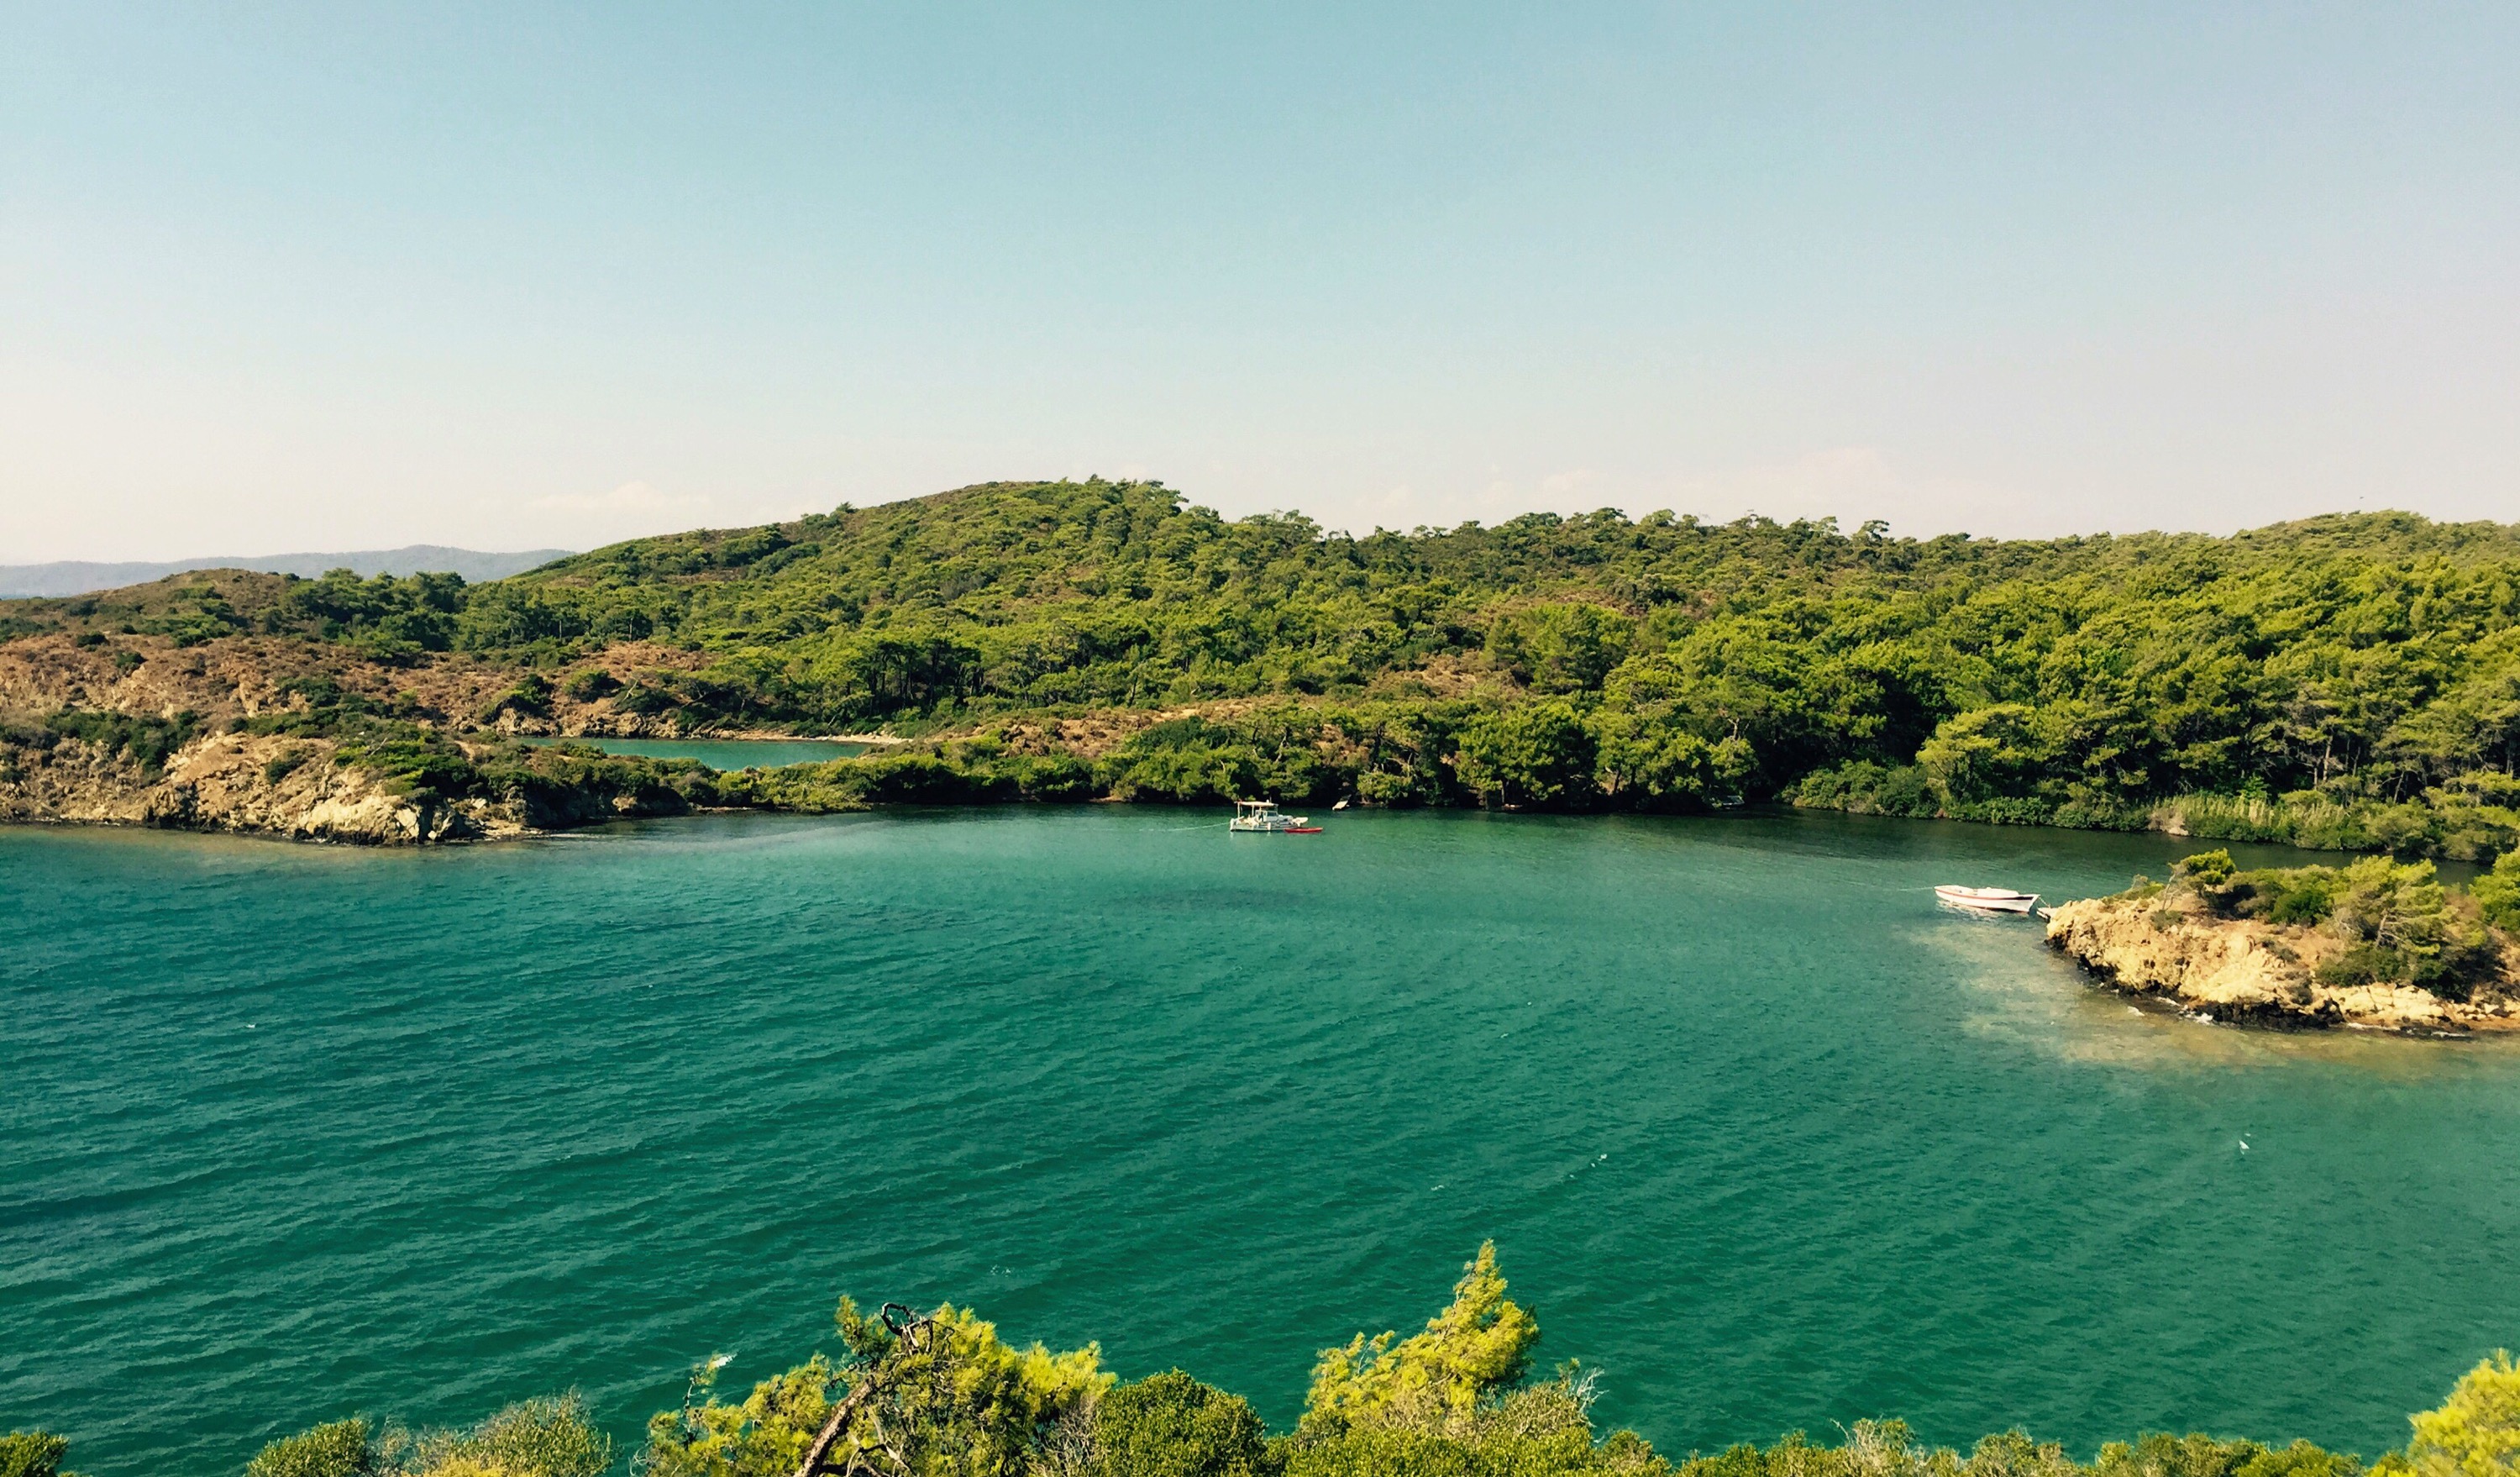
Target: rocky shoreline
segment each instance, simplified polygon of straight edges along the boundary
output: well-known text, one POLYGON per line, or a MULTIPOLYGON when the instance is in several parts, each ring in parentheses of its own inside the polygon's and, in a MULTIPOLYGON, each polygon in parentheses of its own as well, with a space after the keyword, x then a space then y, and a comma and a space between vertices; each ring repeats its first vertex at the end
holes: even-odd
MULTIPOLYGON (((431 844, 519 837, 620 818, 677 814, 739 800, 690 765, 631 759, 516 758, 519 738, 687 737, 667 721, 544 691, 526 712, 515 700, 522 677, 515 668, 438 652, 378 661, 274 637, 233 637, 191 647, 162 636, 117 633, 90 640, 60 633, 0 643, 0 824, 129 826, 363 845, 431 844), (488 793, 463 770, 503 764, 505 785, 488 793)), ((692 660, 690 653, 638 646, 608 653, 625 672, 692 660)), ((743 730, 710 738, 794 738, 743 730)), ((898 742, 887 736, 853 736, 869 745, 898 742)))
POLYGON ((330 740, 220 733, 185 745, 154 776, 131 758, 76 738, 65 739, 39 754, 22 752, 0 783, 0 823, 141 827, 255 835, 289 840, 379 845, 421 844, 508 837, 534 832, 518 804, 472 798, 441 800, 397 792, 373 772, 338 762, 338 745, 330 740))
POLYGON ((2332 983, 2321 979, 2321 966, 2345 953, 2350 945, 2325 929, 2246 918, 2227 918, 2169 905, 2160 897, 2126 895, 2063 903, 2049 913, 2046 940, 2114 990, 2165 1001, 2204 1019, 2284 1029, 2317 1029, 2354 1025, 2428 1036, 2520 1030, 2520 968, 2507 942, 2502 945, 2500 976, 2474 983, 2463 1001, 2400 982, 2332 983))

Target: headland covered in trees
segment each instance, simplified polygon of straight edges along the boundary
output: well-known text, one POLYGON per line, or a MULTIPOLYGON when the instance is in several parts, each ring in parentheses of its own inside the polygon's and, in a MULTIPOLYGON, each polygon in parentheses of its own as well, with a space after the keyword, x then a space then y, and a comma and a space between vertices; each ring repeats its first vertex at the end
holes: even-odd
MULTIPOLYGON (((835 1316, 840 1357, 818 1354, 733 1401, 716 1395, 724 1355, 698 1365, 681 1407, 654 1413, 627 1466, 641 1477, 2508 1477, 2520 1468, 2520 1368, 2499 1352, 2470 1369, 2440 1408, 2411 1416, 2408 1445, 2369 1463, 2300 1438, 2276 1447, 2244 1438, 2156 1434, 2105 1445, 2088 1463, 2017 1430, 1982 1437, 1968 1454, 1919 1444, 1898 1419, 1858 1419, 1834 1446, 1792 1432, 1766 1449, 1748 1443, 1674 1460, 1630 1430, 1598 1434, 1591 1414, 1598 1373, 1571 1361, 1534 1379, 1538 1319, 1510 1300, 1491 1243, 1466 1266, 1449 1304, 1410 1338, 1388 1331, 1322 1351, 1296 1429, 1271 1436, 1248 1401, 1175 1370, 1125 1383, 1102 1368, 1100 1349, 1016 1348, 971 1311, 947 1305, 922 1313, 889 1304, 872 1317, 844 1297, 835 1316)), ((600 1477, 624 1455, 573 1394, 521 1401, 469 1428, 417 1433, 350 1414, 269 1443, 245 1466, 245 1477, 600 1477)), ((41 1430, 0 1436, 0 1472, 9 1477, 62 1477, 68 1440, 41 1430)))
POLYGON ((889 801, 1143 799, 1690 811, 1756 799, 1890 815, 2112 828, 2485 861, 2520 841, 2520 525, 2434 523, 2408 514, 2336 515, 2226 536, 2149 534, 2029 541, 1891 538, 1883 526, 1597 514, 1349 537, 1288 513, 1227 520, 1154 482, 1093 480, 993 484, 766 526, 632 540, 504 580, 197 573, 101 596, 0 604, 0 817, 158 823, 371 840, 449 838, 720 804, 829 811, 889 801), (514 743, 517 736, 873 731, 906 740, 858 759, 741 776, 514 743))
POLYGON ((2468 887, 2445 887, 2431 862, 2365 857, 2347 867, 2239 870, 2227 848, 2182 858, 2165 883, 2138 876, 2119 895, 2067 902, 2049 912, 2048 941, 2124 992, 2169 1000, 2208 1019, 2297 1028, 2351 1024, 2429 1034, 2520 1029, 2520 852, 2507 853, 2468 887))

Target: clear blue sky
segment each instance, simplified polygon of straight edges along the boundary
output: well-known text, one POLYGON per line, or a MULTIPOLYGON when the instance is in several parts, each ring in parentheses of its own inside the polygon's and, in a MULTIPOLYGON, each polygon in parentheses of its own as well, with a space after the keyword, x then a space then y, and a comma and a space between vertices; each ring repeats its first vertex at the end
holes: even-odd
POLYGON ((1338 527, 1490 519, 1534 506, 1884 517, 1905 533, 2232 527, 2355 506, 2520 519, 2520 6, 411 6, 126 7, 7 4, 0 59, 0 562, 447 543, 583 546, 634 533, 886 500, 992 477, 1150 474, 1230 513, 1298 507, 1338 527))

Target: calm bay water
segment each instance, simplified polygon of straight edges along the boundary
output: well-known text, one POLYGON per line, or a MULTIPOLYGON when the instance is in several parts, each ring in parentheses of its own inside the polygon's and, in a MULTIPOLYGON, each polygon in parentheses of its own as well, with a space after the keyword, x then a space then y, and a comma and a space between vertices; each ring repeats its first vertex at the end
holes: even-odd
POLYGON ((611 754, 654 758, 691 758, 718 771, 778 767, 850 757, 866 752, 867 744, 835 740, 792 739, 637 738, 633 738, 580 737, 563 739, 528 738, 527 742, 564 742, 590 745, 611 754))
POLYGON ((1937 914, 1923 888, 1958 879, 2086 895, 2167 866, 2171 841, 1810 816, 1672 821, 1341 814, 1320 837, 1232 837, 1201 813, 1104 807, 821 819, 706 818, 498 847, 399 854, 141 833, 0 830, 0 1426, 49 1424, 89 1473, 232 1474, 267 1437, 358 1410, 422 1423, 472 1419, 507 1399, 577 1385, 626 1442, 710 1351, 733 1350, 732 1390, 827 1345, 833 1299, 970 1302, 1019 1339, 1101 1343, 1124 1374, 1183 1365, 1292 1419, 1314 1351, 1356 1330, 1418 1324, 1484 1235, 1545 1326, 1544 1363, 1575 1356, 1605 1372, 1601 1413, 1678 1452, 1893 1412, 1946 1443, 2017 1422, 2076 1447, 2163 1426, 2381 1449, 2488 1348, 2520 1340, 2520 1051, 2357 1036, 2272 1037, 2135 1012, 2040 948, 2035 925, 1937 914))

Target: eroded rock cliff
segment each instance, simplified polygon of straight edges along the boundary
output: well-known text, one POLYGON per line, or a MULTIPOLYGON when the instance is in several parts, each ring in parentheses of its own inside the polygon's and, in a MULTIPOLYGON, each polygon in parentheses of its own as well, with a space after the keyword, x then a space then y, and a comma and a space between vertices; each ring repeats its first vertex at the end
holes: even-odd
POLYGON ((526 830, 519 806, 472 798, 448 800, 398 792, 370 771, 340 764, 331 740, 218 733, 193 740, 154 771, 132 755, 79 738, 63 738, 48 746, 19 746, 0 773, 0 822, 130 825, 367 844, 400 844, 488 838, 526 830))
POLYGON ((0 643, 0 822, 148 826, 382 845, 481 839, 719 804, 726 798, 694 765, 528 749, 510 740, 518 733, 634 731, 642 720, 544 691, 541 713, 521 714, 500 704, 519 684, 518 671, 443 653, 377 661, 290 640, 249 635, 186 646, 161 636, 123 633, 47 634, 0 643))
POLYGON ((2407 984, 2322 982, 2319 967, 2345 952, 2349 945, 2322 929, 2215 917, 2162 904, 2160 898, 2117 897, 2066 902, 2050 912, 2047 941, 2118 989, 2134 994, 2160 997, 2210 1019, 2298 1028, 2355 1025, 2418 1032, 2453 1032, 2520 1028, 2520 974, 2505 948, 2501 979, 2476 983, 2463 1002, 2407 984))

